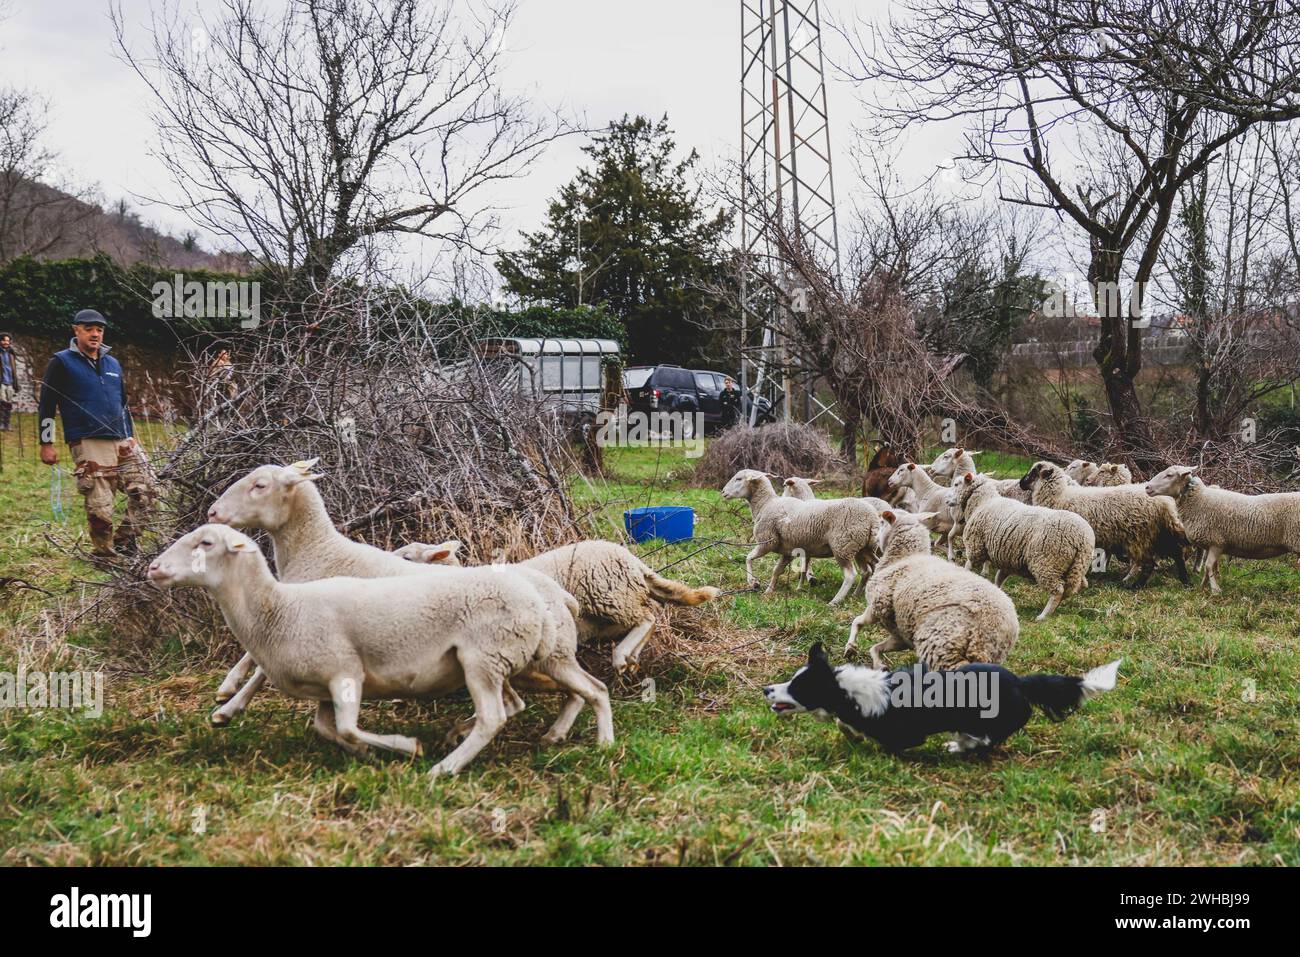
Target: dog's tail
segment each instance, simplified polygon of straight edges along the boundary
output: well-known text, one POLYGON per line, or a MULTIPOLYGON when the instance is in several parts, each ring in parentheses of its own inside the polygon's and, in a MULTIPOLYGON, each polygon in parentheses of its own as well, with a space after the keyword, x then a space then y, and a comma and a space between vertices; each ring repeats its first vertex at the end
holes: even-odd
POLYGON ((1121 659, 1091 670, 1081 677, 1046 674, 1034 674, 1021 677, 1021 690, 1029 702, 1040 709, 1053 721, 1060 721, 1080 706, 1085 700, 1102 692, 1112 690, 1115 686, 1121 659))
POLYGON ((699 605, 716 597, 721 593, 719 588, 711 586, 693 588, 681 582, 661 576, 647 568, 645 572, 645 582, 652 596, 658 600, 680 605, 699 605))

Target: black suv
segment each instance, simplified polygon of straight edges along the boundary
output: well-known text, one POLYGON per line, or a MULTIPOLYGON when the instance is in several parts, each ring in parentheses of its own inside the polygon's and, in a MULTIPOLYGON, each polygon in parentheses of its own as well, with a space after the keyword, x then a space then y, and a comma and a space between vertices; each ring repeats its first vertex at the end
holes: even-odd
MULTIPOLYGON (((738 385, 733 377, 720 372, 688 369, 674 365, 629 367, 624 373, 624 387, 628 397, 630 411, 648 412, 658 411, 691 413, 702 412, 706 430, 725 428, 735 423, 741 415, 748 413, 748 402, 741 411, 738 403, 728 404, 722 396, 729 380, 738 394, 738 385)), ((757 400, 757 425, 774 421, 770 401, 760 395, 757 400)))

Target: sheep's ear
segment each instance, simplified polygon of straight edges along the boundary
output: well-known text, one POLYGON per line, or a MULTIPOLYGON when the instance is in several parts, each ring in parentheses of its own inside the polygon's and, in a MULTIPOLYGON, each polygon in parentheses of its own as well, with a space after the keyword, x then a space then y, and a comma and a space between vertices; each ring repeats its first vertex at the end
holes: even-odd
POLYGON ((821 484, 822 480, 816 479, 808 479, 807 482, 811 485, 821 484))
POLYGON ((1196 472, 1199 468, 1199 464, 1198 466, 1186 467, 1184 470, 1185 474, 1189 475, 1194 472, 1196 472))
POLYGON ((970 451, 969 454, 973 457, 982 454, 982 450, 978 450, 974 451, 970 451))
POLYGON ((793 487, 795 483, 795 478, 788 478, 783 482, 784 486, 789 487, 793 487))
POLYGON ((954 455, 959 456, 965 452, 964 447, 956 447, 954 450, 954 455))
POLYGON ((307 460, 301 460, 294 463, 288 467, 295 470, 305 475, 310 472, 313 467, 320 461, 319 457, 315 457, 307 460))
POLYGON ((914 470, 916 469, 916 465, 913 463, 909 463, 908 462, 907 467, 909 471, 914 470))
POLYGON ((896 514, 891 510, 887 510, 881 513, 881 518, 893 525, 897 519, 896 514))
POLYGON ((454 559, 461 546, 461 542, 457 540, 449 540, 434 546, 429 546, 422 551, 422 559, 425 563, 434 564, 444 563, 454 559))
POLYGON ((236 538, 232 537, 226 539, 226 548, 228 552, 235 553, 244 553, 251 552, 254 547, 250 541, 245 538, 236 538))
POLYGON ((965 484, 972 484, 974 476, 971 472, 967 472, 964 477, 965 484))
MULTIPOLYGON (((290 467, 293 471, 289 472, 284 478, 285 483, 290 486, 295 486, 303 482, 314 481, 325 477, 323 473, 312 473, 309 469, 300 469, 299 466, 306 463, 295 463, 295 465, 290 467)), ((312 459, 312 464, 319 459, 312 459)))
POLYGON ((915 517, 919 523, 933 531, 933 525, 938 514, 937 512, 925 512, 923 513, 917 513, 915 517))

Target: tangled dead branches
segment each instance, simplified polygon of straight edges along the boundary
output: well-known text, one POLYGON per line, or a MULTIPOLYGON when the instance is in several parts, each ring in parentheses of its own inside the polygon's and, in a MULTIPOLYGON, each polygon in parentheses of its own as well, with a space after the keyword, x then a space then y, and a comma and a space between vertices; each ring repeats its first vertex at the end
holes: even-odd
MULTIPOLYGON (((328 289, 311 306, 310 321, 278 319, 233 343, 231 367, 216 376, 195 360, 193 388, 199 413, 173 449, 155 458, 161 493, 152 539, 138 558, 118 570, 103 600, 113 601, 117 630, 152 636, 160 631, 158 600, 142 583, 146 563, 173 539, 203 523, 211 503, 235 479, 260 464, 318 458, 319 487, 337 527, 350 536, 387 549, 411 540, 461 539, 468 561, 516 560, 581 537, 565 479, 576 466, 564 421, 553 406, 502 385, 504 359, 480 361, 470 347, 475 333, 463 320, 422 316, 392 297, 378 304, 351 286, 328 289)), ((175 596, 166 607, 200 622, 206 604, 199 598, 175 596)))

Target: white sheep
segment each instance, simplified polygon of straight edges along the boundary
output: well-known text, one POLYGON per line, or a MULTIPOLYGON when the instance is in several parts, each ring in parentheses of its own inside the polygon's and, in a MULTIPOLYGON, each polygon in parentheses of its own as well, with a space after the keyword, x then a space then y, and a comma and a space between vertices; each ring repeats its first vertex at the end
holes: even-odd
MULTIPOLYGON (((861 496, 858 500, 866 502, 872 506, 878 514, 887 509, 893 508, 911 512, 916 512, 916 495, 911 489, 900 489, 896 497, 900 504, 893 504, 883 499, 872 496, 861 496)), ((812 486, 818 484, 821 480, 799 477, 787 477, 783 484, 782 497, 789 497, 807 501, 817 500, 812 486)), ((809 569, 809 561, 805 555, 800 577, 811 584, 812 579, 809 569)), ((863 583, 865 587, 865 577, 863 583)))
POLYGON ((280 690, 295 697, 319 701, 314 728, 323 736, 358 754, 373 746, 413 756, 421 754, 420 742, 407 736, 370 734, 357 727, 361 700, 439 697, 467 687, 475 708, 474 724, 463 742, 433 767, 431 774, 457 774, 497 734, 509 716, 504 701, 509 678, 529 669, 545 674, 571 695, 542 741, 549 744, 563 740, 584 703, 595 709, 599 744, 614 743, 611 706, 605 686, 583 670, 575 659, 576 635, 555 628, 540 595, 523 576, 482 569, 448 569, 441 574, 369 579, 333 577, 306 583, 277 582, 258 546, 244 534, 225 525, 207 524, 177 540, 149 566, 148 579, 159 587, 194 586, 205 588, 217 602, 230 629, 280 690))
POLYGON ((878 624, 890 635, 870 649, 873 667, 885 668, 884 652, 914 648, 919 659, 931 669, 954 669, 973 662, 1001 664, 1018 638, 1019 625, 1014 605, 1006 594, 981 576, 930 554, 929 531, 919 518, 890 510, 883 513, 879 531, 880 561, 866 589, 867 609, 853 621, 845 654, 854 649, 859 629, 868 624, 878 624))
POLYGON ((949 504, 956 509, 964 526, 964 540, 967 556, 966 569, 982 569, 988 562, 996 571, 995 586, 1011 575, 1027 576, 1049 592, 1049 600, 1037 619, 1042 620, 1052 613, 1063 598, 1071 597, 1087 585, 1086 574, 1094 558, 1095 536, 1091 526, 1080 516, 1070 512, 1023 504, 999 495, 994 479, 969 473, 955 478, 949 504))
MULTIPOLYGON (((812 485, 819 484, 820 480, 801 477, 787 477, 783 483, 782 497, 788 497, 806 501, 817 500, 812 485)), ((859 499, 868 503, 879 513, 890 508, 897 507, 882 499, 872 496, 863 496, 859 499)), ((804 556, 802 568, 797 570, 797 578, 809 584, 812 582, 809 560, 804 556)), ((910 500, 915 504, 915 497, 913 493, 910 500)), ((905 490, 910 494, 910 490, 905 490)))
MULTIPOLYGON (((941 486, 950 485, 956 476, 976 472, 974 457, 981 452, 968 450, 963 447, 953 447, 942 452, 926 470, 936 484, 941 486)), ((947 556, 950 562, 954 560, 956 537, 963 535, 962 518, 958 512, 950 509, 949 516, 953 524, 946 535, 947 556)))
POLYGON ((1123 584, 1139 587, 1149 578, 1157 557, 1167 553, 1175 554, 1183 576, 1181 549, 1187 538, 1172 500, 1148 497, 1141 486, 1130 485, 1100 488, 1079 486, 1072 483, 1059 465, 1039 460, 1021 480, 1021 489, 1032 490, 1034 505, 1070 511, 1082 516, 1093 529, 1097 547, 1111 554, 1127 558, 1131 565, 1123 584))
MULTIPOLYGON (((272 540, 275 567, 281 581, 291 583, 313 581, 330 577, 373 578, 441 573, 441 566, 414 564, 381 549, 349 539, 337 531, 313 480, 320 478, 311 471, 317 460, 313 459, 288 466, 262 465, 231 485, 208 510, 208 520, 238 528, 261 528, 268 532, 272 540)), ((255 667, 255 656, 249 652, 232 668, 216 693, 220 706, 212 715, 212 723, 222 726, 244 710, 265 681, 265 673, 255 667)), ((530 570, 520 572, 539 592, 557 628, 576 632, 575 620, 579 612, 576 601, 547 576, 530 570)), ((558 690, 545 676, 521 676, 520 685, 543 691, 558 690)), ((511 687, 507 689, 507 705, 513 712, 524 709, 524 702, 511 687)))
MULTIPOLYGON (((935 463, 927 467, 940 485, 944 483, 939 478, 946 477, 950 486, 953 479, 963 475, 967 472, 976 473, 973 456, 982 454, 978 451, 970 451, 959 447, 946 451, 936 459, 935 463)), ((1031 492, 1021 489, 1019 477, 1003 479, 996 479, 991 476, 1000 495, 1025 504, 1031 504, 1031 492)), ((948 558, 953 559, 951 543, 955 537, 963 534, 961 515, 953 515, 954 527, 948 537, 950 544, 948 558)))
POLYGON ((953 517, 945 502, 949 487, 940 484, 930 477, 924 468, 912 463, 904 463, 896 468, 888 483, 890 489, 905 488, 914 491, 917 501, 916 514, 933 513, 933 519, 928 523, 930 528, 939 533, 938 544, 946 548, 951 561, 952 553, 951 533, 954 522, 953 517))
POLYGON ((1105 463, 1095 467, 1095 471, 1088 479, 1080 484, 1092 487, 1112 487, 1131 484, 1133 483, 1131 471, 1126 465, 1115 463, 1105 463))
MULTIPOLYGON (((812 486, 820 483, 821 480, 799 477, 789 477, 784 480, 783 485, 782 497, 790 497, 806 501, 816 500, 816 495, 812 486)), ((859 500, 867 502, 879 512, 892 507, 888 502, 880 498, 872 496, 862 496, 859 500)))
POLYGON ((780 575, 796 554, 802 553, 808 558, 834 558, 842 570, 843 583, 830 604, 837 605, 850 593, 859 574, 868 575, 875 559, 874 547, 879 517, 871 505, 858 498, 806 501, 777 495, 768 476, 756 470, 742 469, 735 474, 722 489, 723 497, 730 500, 741 499, 749 502, 754 522, 754 547, 746 557, 747 581, 751 588, 757 585, 752 562, 770 552, 780 555, 766 592, 773 592, 780 575))
POLYGON ((1067 464, 1062 471, 1077 485, 1088 485, 1098 469, 1098 464, 1087 460, 1076 459, 1067 464))
MULTIPOLYGON (((609 637, 620 639, 613 652, 613 665, 619 673, 637 669, 640 654, 656 621, 656 601, 689 606, 698 605, 718 596, 720 590, 711 586, 696 588, 658 574, 624 546, 601 540, 589 540, 554 549, 518 563, 518 567, 529 568, 549 576, 575 597, 579 607, 578 636, 580 644, 609 637)), ((412 543, 394 552, 412 561, 443 561, 449 563, 455 558, 455 550, 446 548, 450 543, 434 546, 412 543)))
POLYGON ((1205 550, 1202 585, 1208 580, 1213 594, 1222 593, 1218 578, 1218 564, 1222 554, 1249 559, 1271 558, 1288 552, 1300 553, 1300 492, 1249 495, 1209 485, 1194 475, 1195 467, 1173 465, 1161 472, 1144 485, 1148 496, 1168 496, 1176 502, 1178 514, 1190 543, 1205 550))
POLYGON ((955 476, 977 471, 974 456, 982 454, 978 451, 971 451, 961 447, 954 447, 946 450, 937 456, 933 463, 926 467, 928 474, 934 479, 937 484, 943 485, 949 483, 955 476))
POLYGON ((463 543, 455 539, 436 544, 413 542, 392 551, 393 554, 405 560, 420 564, 438 564, 458 566, 463 565, 458 555, 463 543))
MULTIPOLYGON (((974 457, 983 453, 956 447, 947 450, 936 458, 935 462, 925 468, 939 485, 951 485, 953 479, 969 472, 976 473, 974 457)), ((1030 505, 1030 493, 1019 488, 1019 476, 1013 478, 1003 479, 993 479, 1000 495, 1030 505)), ((954 534, 961 534, 960 519, 957 515, 953 517, 956 524, 954 534)))

